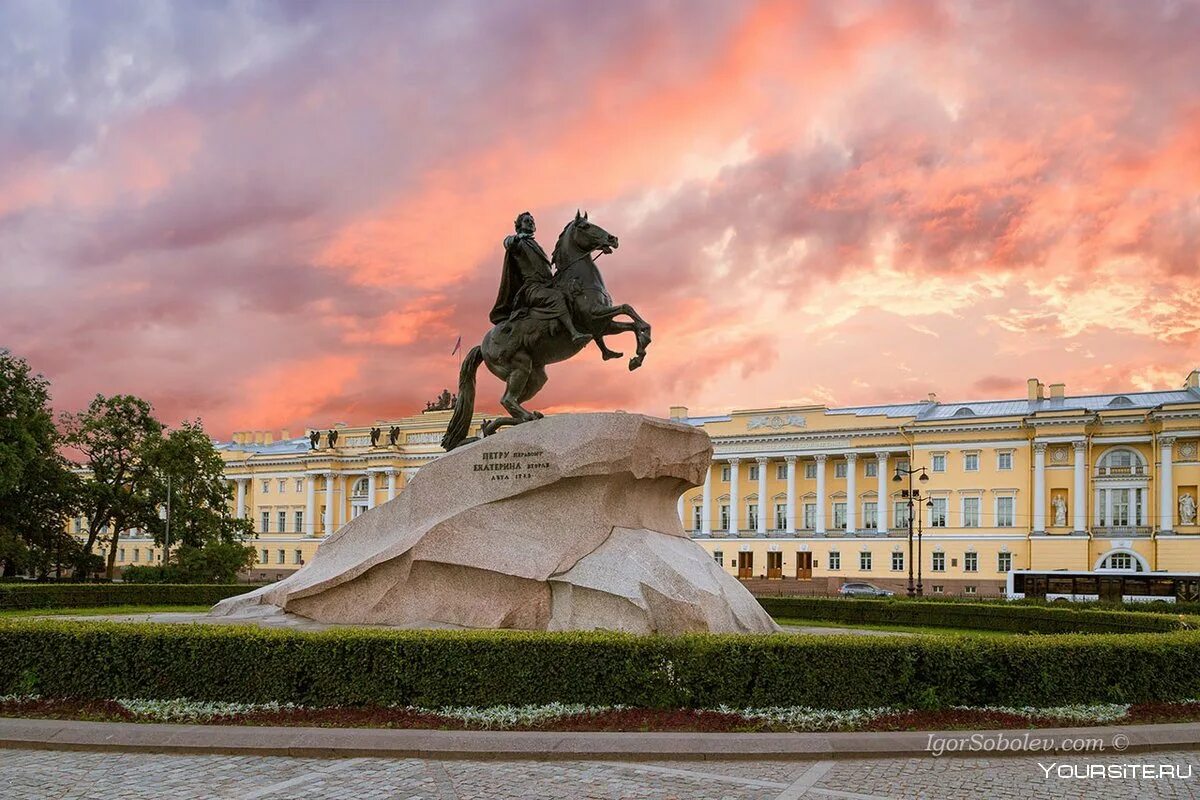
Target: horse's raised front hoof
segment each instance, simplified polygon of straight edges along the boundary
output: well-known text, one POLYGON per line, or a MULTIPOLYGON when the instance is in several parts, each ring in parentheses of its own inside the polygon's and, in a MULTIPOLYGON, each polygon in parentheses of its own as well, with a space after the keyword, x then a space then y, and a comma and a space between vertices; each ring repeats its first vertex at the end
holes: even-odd
POLYGON ((623 352, 610 351, 603 352, 603 360, 606 361, 623 357, 623 352))
POLYGON ((641 366, 644 356, 639 355, 630 359, 628 367, 630 371, 635 370, 641 366))

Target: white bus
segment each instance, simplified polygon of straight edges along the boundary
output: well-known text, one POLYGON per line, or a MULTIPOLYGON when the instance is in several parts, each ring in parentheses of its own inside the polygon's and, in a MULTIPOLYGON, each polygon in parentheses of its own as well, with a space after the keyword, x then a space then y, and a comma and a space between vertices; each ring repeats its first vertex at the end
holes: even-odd
POLYGON ((1167 603, 1200 601, 1200 573, 1137 572, 1121 573, 1099 571, 1049 571, 1015 570, 1007 575, 1007 598, 1012 599, 1035 598, 1049 600, 1124 602, 1162 602, 1167 603))

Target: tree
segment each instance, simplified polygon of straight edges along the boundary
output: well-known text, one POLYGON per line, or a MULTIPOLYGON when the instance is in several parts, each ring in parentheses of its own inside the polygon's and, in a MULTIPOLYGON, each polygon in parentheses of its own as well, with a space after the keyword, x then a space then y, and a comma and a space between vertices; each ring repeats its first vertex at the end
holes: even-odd
POLYGON ((103 396, 98 394, 84 411, 63 417, 66 444, 83 455, 88 476, 80 490, 80 506, 87 523, 87 537, 83 552, 90 553, 97 542, 107 547, 106 575, 113 577, 118 537, 130 529, 155 530, 160 524, 155 500, 165 493, 159 472, 154 468, 153 457, 162 442, 163 425, 154 417, 152 406, 146 401, 130 395, 103 396))
POLYGON ((254 549, 237 542, 220 542, 209 544, 202 548, 183 545, 173 551, 170 562, 161 566, 144 566, 128 567, 123 574, 124 581, 134 583, 234 583, 239 572, 252 566, 256 560, 254 549))
POLYGON ((0 573, 11 576, 19 569, 31 569, 44 576, 52 566, 58 569, 65 562, 75 562, 79 546, 67 531, 67 519, 74 511, 79 484, 59 450, 61 440, 50 407, 49 383, 43 376, 32 374, 28 362, 0 349, 0 573))
POLYGON ((232 488, 224 476, 224 463, 199 420, 183 423, 161 440, 147 457, 160 479, 155 487, 154 502, 158 508, 166 508, 168 485, 170 490, 170 543, 166 542, 165 524, 152 528, 157 543, 200 548, 239 542, 253 531, 252 522, 237 518, 231 512, 232 488))

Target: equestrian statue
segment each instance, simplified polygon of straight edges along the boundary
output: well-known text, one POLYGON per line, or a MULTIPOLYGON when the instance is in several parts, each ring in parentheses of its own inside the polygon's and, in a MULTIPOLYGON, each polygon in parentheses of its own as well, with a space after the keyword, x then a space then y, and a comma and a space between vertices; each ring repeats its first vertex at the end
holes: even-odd
POLYGON ((568 360, 594 340, 605 361, 624 355, 607 348, 603 336, 631 332, 636 336, 636 353, 627 364, 632 371, 642 365, 651 337, 651 326, 628 304, 614 305, 592 255, 596 252, 611 254, 618 246, 618 239, 577 211, 575 218, 565 226, 549 258, 534 237, 537 228, 532 214, 523 211, 515 221, 516 232, 504 240, 505 255, 498 297, 489 319, 494 325, 467 354, 461 365, 458 391, 450 421, 441 444, 447 451, 479 437, 468 438, 474 408, 476 373, 481 362, 506 385, 499 404, 511 415, 485 422, 481 432, 486 438, 501 428, 542 418, 543 414, 523 407, 547 382, 546 365, 568 360), (616 321, 621 314, 633 321, 616 321))

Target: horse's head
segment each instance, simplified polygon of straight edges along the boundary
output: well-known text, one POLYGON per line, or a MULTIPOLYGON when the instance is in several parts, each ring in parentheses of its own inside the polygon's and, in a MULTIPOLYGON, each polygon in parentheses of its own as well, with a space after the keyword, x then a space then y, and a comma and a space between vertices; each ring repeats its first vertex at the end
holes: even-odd
POLYGON ((556 245, 552 259, 560 268, 567 266, 561 259, 567 251, 586 254, 597 251, 609 254, 619 246, 618 238, 590 221, 586 213, 581 214, 578 210, 576 216, 564 229, 556 245))

